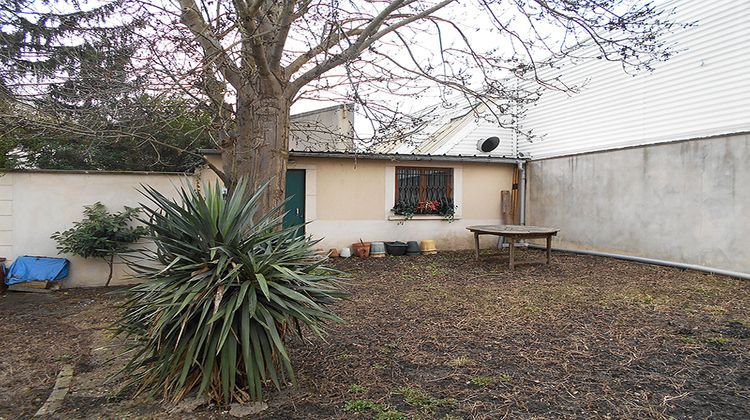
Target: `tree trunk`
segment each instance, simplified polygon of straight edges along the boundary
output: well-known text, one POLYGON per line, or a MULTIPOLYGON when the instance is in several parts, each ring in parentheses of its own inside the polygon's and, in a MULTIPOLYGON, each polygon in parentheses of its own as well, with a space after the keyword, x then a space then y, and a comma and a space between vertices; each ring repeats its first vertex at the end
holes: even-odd
POLYGON ((281 92, 272 92, 276 89, 268 89, 273 91, 261 96, 249 95, 241 95, 238 99, 238 108, 236 112, 236 132, 234 137, 222 152, 224 171, 232 181, 227 187, 231 193, 236 183, 242 178, 247 179, 251 194, 265 183, 269 182, 260 205, 259 216, 281 204, 284 198, 288 154, 289 114, 290 103, 281 92))

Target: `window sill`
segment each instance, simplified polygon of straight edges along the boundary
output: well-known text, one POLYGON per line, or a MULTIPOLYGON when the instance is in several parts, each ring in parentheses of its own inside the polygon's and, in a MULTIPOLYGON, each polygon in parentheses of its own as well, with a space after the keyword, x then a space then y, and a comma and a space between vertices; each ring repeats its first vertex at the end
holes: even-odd
MULTIPOLYGON (((424 220, 436 220, 449 221, 444 216, 436 215, 415 215, 408 220, 405 216, 399 215, 391 215, 387 217, 389 221, 424 220)), ((451 220, 459 220, 462 218, 456 214, 451 220)))

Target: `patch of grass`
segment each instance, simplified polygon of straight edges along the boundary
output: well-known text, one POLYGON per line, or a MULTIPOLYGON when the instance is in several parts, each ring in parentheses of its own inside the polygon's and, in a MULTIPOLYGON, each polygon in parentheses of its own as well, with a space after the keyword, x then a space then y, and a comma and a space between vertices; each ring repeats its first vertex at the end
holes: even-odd
POLYGON ((408 419, 407 415, 397 410, 393 409, 386 409, 388 410, 378 412, 375 417, 375 420, 406 420, 408 419))
POLYGON ((701 308, 702 311, 713 314, 724 314, 728 312, 728 309, 722 306, 718 305, 703 305, 701 308))
POLYGON ((345 402, 344 410, 348 412, 356 412, 375 411, 375 420, 406 420, 408 416, 384 404, 377 403, 371 400, 357 399, 359 400, 349 400, 345 402))
POLYGON ((342 353, 344 354, 341 354, 337 357, 341 360, 347 360, 352 357, 352 355, 347 353, 342 353))
POLYGON ((710 337, 705 339, 705 343, 719 346, 723 346, 731 343, 732 341, 731 339, 724 337, 710 337))
POLYGON ((370 410, 381 412, 386 411, 386 406, 380 403, 376 403, 372 400, 360 399, 354 400, 347 400, 345 403, 344 410, 348 412, 360 412, 370 410))
POLYGON ((108 404, 116 403, 124 400, 126 398, 120 393, 111 393, 106 395, 106 400, 108 404))
POLYGON ((431 410, 438 407, 451 407, 457 405, 457 400, 450 398, 436 398, 430 395, 421 389, 406 386, 398 388, 395 392, 395 394, 401 395, 406 403, 412 406, 418 407, 424 410, 431 410))
POLYGON ((543 309, 541 307, 531 304, 522 307, 521 310, 522 312, 527 313, 534 314, 542 312, 543 309))
POLYGON ((684 344, 694 344, 698 341, 693 337, 689 336, 682 336, 681 338, 680 336, 680 341, 684 344))
POLYGON ((349 391, 351 393, 361 393, 366 392, 366 388, 364 386, 357 384, 352 384, 351 386, 350 384, 349 391))
POLYGON ((396 351, 399 347, 398 343, 390 342, 385 344, 381 350, 381 352, 386 353, 392 353, 396 351))
POLYGON ((375 369, 379 370, 383 370, 387 367, 385 365, 377 363, 376 363, 372 365, 372 368, 375 369))
POLYGON ((456 358, 452 359, 447 362, 447 365, 455 367, 459 367, 470 366, 475 364, 474 360, 468 357, 464 356, 461 356, 456 358))
POLYGON ((411 274, 404 274, 401 276, 401 280, 405 282, 413 282, 419 279, 415 276, 411 274))
POLYGON ((493 385, 499 383, 506 383, 511 382, 512 378, 509 374, 501 374, 494 376, 479 376, 471 378, 469 382, 473 385, 480 386, 484 387, 493 385))
POLYGON ((744 327, 750 327, 750 323, 749 323, 746 321, 739 319, 730 319, 725 322, 728 324, 735 324, 744 327))
POLYGON ((447 274, 447 270, 439 265, 435 263, 431 263, 422 267, 421 271, 425 274, 427 278, 433 278, 446 275, 447 274))

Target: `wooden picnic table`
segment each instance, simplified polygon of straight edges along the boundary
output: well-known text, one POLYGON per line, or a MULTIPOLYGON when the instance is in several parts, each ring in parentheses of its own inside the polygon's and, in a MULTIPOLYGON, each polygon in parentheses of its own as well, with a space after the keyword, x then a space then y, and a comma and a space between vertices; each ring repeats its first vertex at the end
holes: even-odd
MULTIPOLYGON (((544 227, 521 225, 474 225, 466 228, 474 234, 475 242, 475 257, 478 261, 480 253, 479 235, 490 235, 503 236, 509 238, 509 268, 514 270, 514 243, 520 239, 529 239, 546 238, 546 263, 550 265, 551 259, 551 243, 552 237, 558 233, 559 229, 544 227)), ((544 262, 542 261, 531 261, 534 262, 544 262)))

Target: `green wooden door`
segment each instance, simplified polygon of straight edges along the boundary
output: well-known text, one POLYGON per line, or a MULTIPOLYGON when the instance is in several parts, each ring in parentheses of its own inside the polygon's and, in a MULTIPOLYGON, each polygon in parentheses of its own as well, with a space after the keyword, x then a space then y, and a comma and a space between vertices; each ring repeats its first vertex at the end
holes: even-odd
MULTIPOLYGON (((284 218, 284 228, 296 225, 301 225, 305 223, 305 170, 287 170, 285 195, 288 200, 285 207, 286 214, 284 218)), ((304 236, 305 231, 303 226, 297 232, 298 236, 304 236)))

